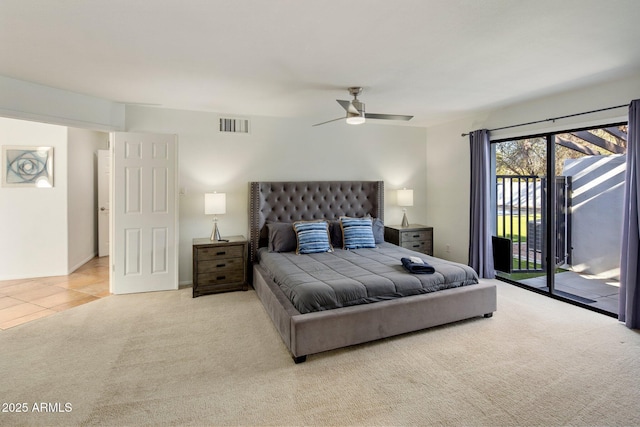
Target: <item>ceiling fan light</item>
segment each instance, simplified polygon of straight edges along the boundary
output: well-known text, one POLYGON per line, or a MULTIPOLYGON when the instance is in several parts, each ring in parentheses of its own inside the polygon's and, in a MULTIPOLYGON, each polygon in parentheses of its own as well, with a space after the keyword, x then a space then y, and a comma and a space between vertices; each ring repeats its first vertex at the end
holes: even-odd
POLYGON ((354 116, 356 117, 350 117, 346 119, 346 122, 349 124, 353 125, 357 125, 365 123, 365 118, 358 116, 354 116))
POLYGON ((347 124, 356 125, 362 124, 366 121, 363 113, 360 114, 350 113, 348 111, 346 120, 347 124))

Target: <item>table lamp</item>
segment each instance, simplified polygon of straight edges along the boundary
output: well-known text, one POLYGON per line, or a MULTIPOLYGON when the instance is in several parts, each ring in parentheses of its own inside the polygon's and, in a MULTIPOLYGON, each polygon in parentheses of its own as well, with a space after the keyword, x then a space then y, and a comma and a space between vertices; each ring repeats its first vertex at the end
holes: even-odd
POLYGON ((403 214, 402 227, 409 227, 409 222, 407 218, 406 211, 406 207, 413 206, 413 190, 405 188, 397 191, 397 204, 403 208, 403 214))
POLYGON ((220 241, 221 238, 217 223, 217 215, 226 213, 226 193, 215 193, 205 193, 205 215, 214 215, 214 225, 212 233, 210 239, 213 241, 220 241))

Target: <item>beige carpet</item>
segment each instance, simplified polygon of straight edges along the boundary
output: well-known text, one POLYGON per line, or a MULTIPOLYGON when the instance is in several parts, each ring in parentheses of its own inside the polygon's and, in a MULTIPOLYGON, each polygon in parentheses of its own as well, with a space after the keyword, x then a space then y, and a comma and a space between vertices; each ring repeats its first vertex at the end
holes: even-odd
POLYGON ((640 334, 623 326, 614 319, 550 299, 498 282, 498 312, 490 319, 480 318, 341 350, 310 356, 305 364, 295 365, 252 290, 191 299, 190 290, 109 297, 0 333, 0 394, 4 411, 16 408, 10 403, 27 403, 27 413, 0 412, 0 425, 466 425, 640 425, 640 334), (41 403, 54 412, 35 412, 41 403))

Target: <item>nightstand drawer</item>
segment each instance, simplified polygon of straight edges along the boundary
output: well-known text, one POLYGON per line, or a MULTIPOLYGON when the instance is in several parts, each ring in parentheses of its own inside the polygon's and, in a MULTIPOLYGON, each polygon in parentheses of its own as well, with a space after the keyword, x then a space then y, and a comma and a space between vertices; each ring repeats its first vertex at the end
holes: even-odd
POLYGON ((219 271, 211 273, 197 274, 197 280, 198 286, 224 285, 244 282, 244 272, 241 270, 229 270, 225 271, 219 271))
POLYGON ((197 271, 198 274, 205 273, 218 272, 227 272, 231 270, 237 270, 242 272, 244 264, 244 258, 217 258, 219 259, 207 260, 198 262, 197 271))
POLYGON ((404 242, 422 241, 427 239, 432 234, 425 230, 420 230, 422 231, 405 231, 401 232, 402 236, 401 237, 401 241, 404 242))
POLYGON ((385 241, 395 244, 404 248, 431 255, 433 255, 433 227, 429 227, 418 224, 411 224, 407 227, 396 225, 391 225, 385 226, 384 233, 385 241))
POLYGON ((403 242, 400 246, 407 249, 414 250, 414 251, 426 253, 427 248, 431 245, 428 246, 426 241, 406 241, 408 242, 403 242))
POLYGON ((210 260, 232 258, 242 258, 244 255, 244 245, 234 245, 232 246, 206 247, 197 248, 197 255, 199 262, 210 260))

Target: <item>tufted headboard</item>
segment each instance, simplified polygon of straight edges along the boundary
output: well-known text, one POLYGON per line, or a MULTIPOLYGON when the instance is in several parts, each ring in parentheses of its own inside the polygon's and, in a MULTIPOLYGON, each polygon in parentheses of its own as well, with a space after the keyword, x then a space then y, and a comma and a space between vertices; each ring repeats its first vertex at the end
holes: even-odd
POLYGON ((384 181, 309 181, 307 182, 251 182, 249 207, 250 255, 251 262, 255 261, 255 255, 258 248, 267 245, 268 236, 266 226, 266 222, 292 222, 300 220, 325 219, 334 220, 342 216, 362 217, 368 215, 383 220, 384 210, 384 181))

